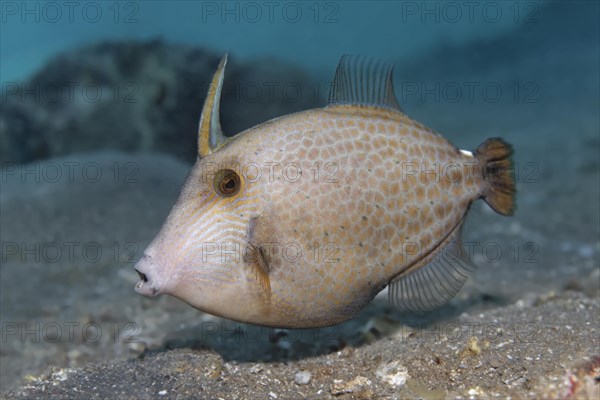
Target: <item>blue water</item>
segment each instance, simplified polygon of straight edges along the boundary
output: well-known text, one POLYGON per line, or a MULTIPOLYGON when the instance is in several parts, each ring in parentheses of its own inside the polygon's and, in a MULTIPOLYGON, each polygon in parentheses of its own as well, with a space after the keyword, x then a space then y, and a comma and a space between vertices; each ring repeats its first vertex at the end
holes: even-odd
MULTIPOLYGON (((488 137, 502 137, 515 147, 518 213, 512 218, 498 217, 478 202, 470 213, 465 231, 466 241, 497 244, 504 253, 499 261, 480 253, 476 262, 481 266, 469 298, 482 307, 497 307, 573 286, 597 299, 600 244, 600 162, 599 1, 202 1, 4 1, 0 2, 0 78, 3 104, 0 110, 1 244, 10 243, 11 256, 2 255, 0 289, 1 323, 20 321, 43 323, 102 320, 140 327, 141 340, 156 348, 164 345, 169 335, 192 338, 200 313, 173 299, 148 300, 133 293, 138 278, 132 267, 162 224, 196 155, 196 129, 205 91, 201 79, 210 79, 221 54, 230 53, 225 86, 243 81, 288 83, 291 79, 310 86, 304 103, 265 100, 253 103, 246 95, 238 102, 224 94, 221 111, 224 132, 231 135, 268 118, 318 104, 311 95, 314 82, 328 82, 342 54, 358 54, 394 62, 396 95, 407 115, 441 133, 460 148, 473 150, 488 137), (113 256, 116 242, 128 257, 89 262, 77 252, 75 259, 50 260, 38 250, 57 243, 101 244, 105 256, 113 256), (38 91, 66 83, 72 76, 80 86, 72 99, 56 102, 40 100, 38 91), (88 82, 104 85, 106 102, 93 101, 80 90, 88 82), (80 167, 90 165, 105 171, 101 183, 85 180, 80 167), (47 175, 61 165, 63 181, 57 182, 47 175), (119 167, 135 166, 136 185, 130 185, 128 170, 119 167), (42 85, 16 85, 35 77, 42 85), (114 102, 110 88, 125 89, 114 102), (189 69, 183 68, 177 56, 194 63, 189 69), (134 82, 136 102, 126 102, 134 82), (115 45, 92 47, 103 41, 114 41, 115 45), (79 180, 69 180, 72 164, 79 180), (132 256, 127 250, 132 242, 137 250, 132 256), (188 82, 200 68, 194 85, 188 82), (183 79, 172 71, 188 73, 183 79), (128 48, 121 43, 138 42, 128 48)), ((48 366, 79 367, 92 363, 132 357, 140 349, 113 342, 105 335, 99 344, 19 341, 16 336, 2 344, 0 386, 18 386, 23 375, 38 375, 48 366)), ((256 346, 238 351, 261 355, 272 348, 256 346)), ((227 357, 239 350, 223 346, 227 357)))
POLYGON ((56 53, 101 40, 143 39, 158 38, 210 48, 218 52, 230 51, 235 57, 246 58, 269 55, 299 64, 313 72, 330 74, 342 54, 351 53, 393 60, 400 60, 426 52, 441 43, 461 43, 483 38, 492 38, 525 23, 536 23, 541 2, 506 2, 488 1, 466 2, 360 1, 259 1, 255 2, 187 1, 128 1, 74 2, 70 5, 59 2, 21 2, 3 1, 2 6, 2 28, 0 41, 1 77, 2 82, 24 79, 56 53))

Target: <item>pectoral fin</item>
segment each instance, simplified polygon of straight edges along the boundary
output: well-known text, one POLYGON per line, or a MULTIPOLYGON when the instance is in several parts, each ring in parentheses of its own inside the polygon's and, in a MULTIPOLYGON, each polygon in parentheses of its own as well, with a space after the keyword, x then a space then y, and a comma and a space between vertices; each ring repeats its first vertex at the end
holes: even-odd
POLYGON ((255 280, 259 283, 261 291, 265 298, 266 302, 270 302, 271 296, 271 287, 269 274, 270 270, 267 257, 263 248, 260 246, 249 243, 249 249, 251 254, 248 254, 247 263, 255 280))

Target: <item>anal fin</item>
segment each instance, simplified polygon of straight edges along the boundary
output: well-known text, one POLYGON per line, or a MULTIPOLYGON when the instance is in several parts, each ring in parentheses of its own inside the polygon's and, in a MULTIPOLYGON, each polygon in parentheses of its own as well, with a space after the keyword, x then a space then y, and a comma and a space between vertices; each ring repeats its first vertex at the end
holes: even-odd
POLYGON ((471 262, 461 243, 461 223, 424 261, 425 265, 398 277, 390 283, 388 293, 389 301, 401 310, 417 312, 429 311, 440 307, 452 299, 461 289, 470 276, 476 269, 476 265, 471 262))

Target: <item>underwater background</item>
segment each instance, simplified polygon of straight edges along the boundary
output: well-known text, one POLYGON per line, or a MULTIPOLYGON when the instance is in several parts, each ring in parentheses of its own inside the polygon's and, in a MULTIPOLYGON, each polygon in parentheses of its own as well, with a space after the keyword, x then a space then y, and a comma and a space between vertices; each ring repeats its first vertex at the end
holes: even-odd
POLYGON ((1 83, 0 136, 0 390, 3 398, 284 398, 591 398, 600 394, 600 7, 598 1, 202 1, 4 1, 0 3, 0 79, 1 83), (327 329, 280 330, 235 323, 204 314, 171 297, 145 298, 133 292, 138 276, 132 268, 165 219, 195 158, 198 119, 210 80, 223 53, 230 52, 220 116, 224 132, 230 136, 270 118, 325 105, 330 81, 342 54, 358 54, 394 62, 395 91, 405 114, 438 132, 460 148, 472 150, 488 137, 501 137, 514 146, 518 210, 512 218, 499 217, 480 201, 472 205, 463 239, 479 269, 460 294, 442 309, 426 314, 401 313, 389 305, 383 292, 355 319, 327 329))

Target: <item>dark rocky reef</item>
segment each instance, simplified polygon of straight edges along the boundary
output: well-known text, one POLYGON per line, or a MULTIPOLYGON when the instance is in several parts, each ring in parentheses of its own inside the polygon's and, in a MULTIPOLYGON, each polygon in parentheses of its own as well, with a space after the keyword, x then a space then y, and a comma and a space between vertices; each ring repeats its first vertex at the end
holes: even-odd
MULTIPOLYGON (((27 82, 9 82, 4 84, 2 111, 0 115, 0 161, 21 163, 79 152, 111 149, 131 152, 144 151, 157 151, 169 153, 192 163, 196 156, 196 132, 201 109, 210 81, 222 54, 217 54, 201 49, 155 41, 106 42, 79 49, 57 56, 27 82)), ((240 64, 233 56, 227 69, 221 109, 223 130, 230 135, 277 116, 314 107, 318 102, 310 88, 312 84, 307 73, 295 67, 270 59, 262 59, 240 64)))

